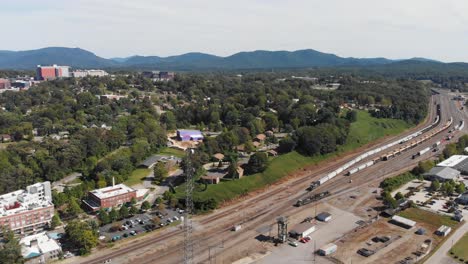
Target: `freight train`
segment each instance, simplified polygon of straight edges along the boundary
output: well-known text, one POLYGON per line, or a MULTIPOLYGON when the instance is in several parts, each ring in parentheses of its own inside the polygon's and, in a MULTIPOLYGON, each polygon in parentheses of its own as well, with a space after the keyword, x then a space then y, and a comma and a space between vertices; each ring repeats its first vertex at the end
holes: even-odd
POLYGON ((366 163, 356 168, 350 170, 345 174, 350 175, 362 169, 369 167, 382 160, 387 160, 392 157, 425 141, 443 130, 447 129, 452 123, 452 117, 447 123, 444 127, 433 132, 427 135, 420 139, 411 142, 406 144, 405 143, 422 134, 432 129, 438 125, 440 121, 441 108, 440 104, 436 104, 436 110, 437 114, 435 119, 432 124, 422 129, 399 140, 392 142, 388 144, 366 152, 362 154, 335 170, 329 173, 318 180, 311 183, 307 190, 311 191, 328 181, 357 163, 368 157, 378 153, 394 146, 398 144, 404 144, 402 147, 397 150, 389 152, 366 163))

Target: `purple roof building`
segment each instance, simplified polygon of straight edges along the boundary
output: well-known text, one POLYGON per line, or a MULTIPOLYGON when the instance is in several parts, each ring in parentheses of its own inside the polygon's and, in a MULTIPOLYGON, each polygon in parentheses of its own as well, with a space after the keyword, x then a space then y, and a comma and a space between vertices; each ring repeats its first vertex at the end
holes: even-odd
POLYGON ((177 138, 182 141, 188 141, 203 140, 204 137, 203 136, 200 130, 177 130, 177 138))

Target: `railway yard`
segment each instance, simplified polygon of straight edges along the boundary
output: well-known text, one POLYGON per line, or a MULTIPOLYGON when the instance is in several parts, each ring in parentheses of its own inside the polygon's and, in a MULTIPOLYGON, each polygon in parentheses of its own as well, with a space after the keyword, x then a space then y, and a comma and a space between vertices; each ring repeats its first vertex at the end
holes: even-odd
MULTIPOLYGON (((455 140, 468 131, 464 123, 468 113, 452 100, 453 95, 445 91, 433 95, 430 104, 430 113, 426 121, 414 128, 396 137, 388 137, 341 156, 304 169, 268 188, 251 194, 210 214, 193 217, 193 239, 195 263, 309 263, 313 260, 317 263, 332 263, 330 258, 325 258, 314 255, 313 251, 331 242, 336 242, 339 250, 332 258, 344 263, 374 263, 378 259, 391 259, 390 264, 409 254, 412 249, 408 244, 421 245, 429 236, 413 237, 414 232, 389 224, 386 220, 375 218, 379 214, 375 209, 382 203, 376 199, 379 192, 379 184, 384 178, 397 175, 414 167, 420 161, 429 159, 441 153, 444 145, 455 140), (286 243, 275 245, 270 238, 277 235, 276 220, 279 216, 289 216, 289 228, 309 217, 313 216, 322 211, 330 212, 334 219, 326 223, 317 223, 317 230, 311 235, 313 241, 293 248, 286 243), (391 237, 392 242, 388 247, 380 248, 383 242, 376 242, 367 246, 379 252, 369 258, 365 258, 355 253, 358 249, 371 240, 376 235, 391 237), (241 229, 237 231, 230 230, 236 225, 242 225, 241 229), (311 200, 307 198, 311 196, 317 196, 311 200), (373 228, 366 228, 370 223, 373 228)), ((112 263, 181 263, 183 254, 183 231, 180 226, 176 226, 119 243, 111 248, 104 248, 89 256, 65 260, 64 263, 102 263, 112 258, 112 263)))

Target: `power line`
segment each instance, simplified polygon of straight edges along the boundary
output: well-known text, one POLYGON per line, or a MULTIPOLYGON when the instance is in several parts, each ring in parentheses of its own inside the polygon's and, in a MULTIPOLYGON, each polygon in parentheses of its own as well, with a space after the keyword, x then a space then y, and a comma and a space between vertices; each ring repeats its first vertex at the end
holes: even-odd
POLYGON ((194 170, 192 162, 193 149, 188 149, 187 152, 185 163, 186 186, 185 191, 185 203, 186 207, 184 221, 184 264, 190 264, 194 263, 193 243, 192 238, 192 234, 193 230, 192 221, 190 217, 193 213, 194 208, 193 205, 193 193, 194 185, 193 180, 194 170))

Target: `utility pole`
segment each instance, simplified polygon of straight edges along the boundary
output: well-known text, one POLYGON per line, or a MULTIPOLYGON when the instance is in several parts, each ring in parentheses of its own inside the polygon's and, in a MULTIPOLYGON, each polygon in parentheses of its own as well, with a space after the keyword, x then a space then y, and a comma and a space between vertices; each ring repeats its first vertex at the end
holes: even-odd
POLYGON ((192 235, 193 230, 192 221, 189 216, 193 214, 193 192, 194 186, 193 182, 194 170, 192 162, 192 156, 194 152, 194 149, 188 149, 186 154, 185 167, 186 184, 185 193, 185 203, 186 207, 184 221, 184 264, 193 264, 194 262, 193 246, 192 235))

